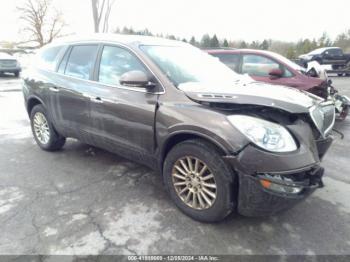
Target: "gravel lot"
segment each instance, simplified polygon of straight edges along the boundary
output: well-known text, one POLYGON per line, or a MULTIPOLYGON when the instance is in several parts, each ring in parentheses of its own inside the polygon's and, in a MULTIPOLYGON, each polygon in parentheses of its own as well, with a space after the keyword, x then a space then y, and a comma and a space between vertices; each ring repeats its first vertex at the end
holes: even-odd
MULTIPOLYGON (((311 197, 291 210, 277 216, 263 219, 255 219, 232 215, 220 224, 203 224, 192 220, 176 209, 164 190, 160 176, 147 168, 126 160, 120 157, 70 139, 61 152, 48 153, 41 150, 36 146, 31 134, 28 118, 24 109, 22 94, 18 90, 20 86, 20 80, 7 76, 0 79, 0 254, 203 254, 350 254, 350 181, 349 172, 350 118, 343 122, 336 122, 336 128, 346 136, 343 140, 337 138, 324 160, 323 165, 326 169, 325 188, 319 190, 311 197)), ((350 94, 350 78, 333 78, 335 86, 344 93, 350 94)))

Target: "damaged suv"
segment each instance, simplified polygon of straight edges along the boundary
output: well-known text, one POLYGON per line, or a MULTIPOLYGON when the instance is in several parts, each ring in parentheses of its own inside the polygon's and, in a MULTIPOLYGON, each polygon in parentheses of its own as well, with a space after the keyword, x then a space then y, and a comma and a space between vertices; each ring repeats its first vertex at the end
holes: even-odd
POLYGON ((70 39, 45 46, 38 55, 36 64, 24 76, 23 91, 35 141, 43 150, 53 151, 62 148, 67 137, 77 138, 85 143, 100 147, 146 165, 159 171, 163 176, 165 185, 172 199, 181 211, 195 219, 208 222, 221 220, 233 211, 249 216, 265 216, 287 209, 306 197, 322 184, 323 169, 319 163, 332 142, 331 130, 335 120, 334 105, 310 94, 281 86, 271 86, 267 89, 265 84, 256 82, 250 78, 238 75, 216 59, 194 47, 182 42, 142 36, 95 35, 86 39, 70 39))

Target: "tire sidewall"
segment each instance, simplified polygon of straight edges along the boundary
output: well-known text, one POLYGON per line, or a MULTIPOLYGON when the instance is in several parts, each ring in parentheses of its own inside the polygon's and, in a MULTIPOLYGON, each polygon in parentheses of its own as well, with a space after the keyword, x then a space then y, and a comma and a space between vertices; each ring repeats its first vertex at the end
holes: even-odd
POLYGON ((221 220, 229 214, 231 213, 234 205, 232 197, 233 182, 226 175, 233 175, 218 153, 217 153, 210 148, 208 148, 197 143, 185 142, 174 147, 167 156, 164 164, 163 173, 164 181, 168 191, 172 199, 182 212, 197 220, 204 222, 216 222, 221 220), (177 194, 172 181, 172 172, 173 166, 179 158, 186 156, 192 156, 197 158, 204 162, 213 173, 217 187, 217 193, 215 202, 210 208, 202 210, 197 210, 190 207, 183 202, 177 194))
POLYGON ((50 150, 54 142, 57 137, 57 135, 54 130, 54 128, 50 120, 46 111, 42 105, 36 105, 32 110, 30 116, 31 123, 31 127, 34 138, 36 142, 41 148, 46 150, 50 150), (38 112, 42 113, 45 117, 49 127, 49 133, 50 135, 48 143, 44 144, 40 142, 36 135, 34 128, 34 122, 33 120, 36 113, 38 113, 38 112))

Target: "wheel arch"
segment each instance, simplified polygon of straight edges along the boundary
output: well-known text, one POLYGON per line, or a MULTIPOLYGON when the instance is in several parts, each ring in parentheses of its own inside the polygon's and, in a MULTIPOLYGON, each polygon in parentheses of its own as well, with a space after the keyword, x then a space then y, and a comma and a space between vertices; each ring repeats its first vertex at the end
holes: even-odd
POLYGON ((31 96, 33 97, 29 97, 26 104, 26 108, 29 115, 30 115, 31 112, 34 107, 35 106, 39 104, 43 105, 45 108, 45 106, 42 100, 39 98, 35 96, 31 96))
POLYGON ((213 145, 218 151, 221 155, 225 155, 229 154, 229 151, 220 143, 211 137, 205 134, 196 132, 197 131, 184 131, 180 132, 176 132, 170 135, 165 141, 161 149, 160 160, 160 167, 162 171, 162 166, 165 159, 167 155, 174 146, 178 144, 187 140, 196 139, 201 139, 213 145))

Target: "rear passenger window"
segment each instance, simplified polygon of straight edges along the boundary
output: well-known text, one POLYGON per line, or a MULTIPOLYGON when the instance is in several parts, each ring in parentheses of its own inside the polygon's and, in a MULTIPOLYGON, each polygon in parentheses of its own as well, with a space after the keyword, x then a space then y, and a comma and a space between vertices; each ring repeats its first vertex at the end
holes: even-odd
POLYGON ((98 45, 81 45, 77 46, 73 46, 66 66, 65 73, 66 75, 78 78, 85 79, 89 79, 90 77, 90 73, 94 66, 95 61, 98 49, 98 45))
POLYGON ((219 58, 220 61, 226 65, 231 69, 236 72, 238 72, 239 64, 239 54, 211 54, 214 56, 218 58, 219 58))
POLYGON ((55 71, 57 63, 58 56, 62 48, 62 46, 56 46, 54 47, 50 47, 45 49, 40 53, 38 62, 38 66, 43 69, 51 71, 55 71))

